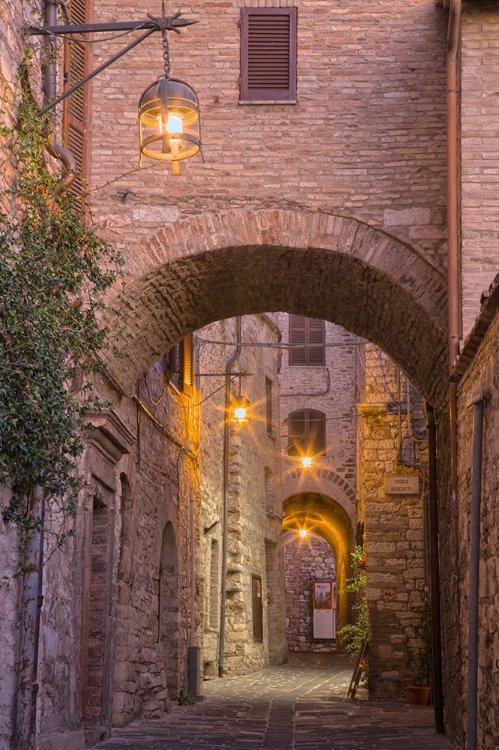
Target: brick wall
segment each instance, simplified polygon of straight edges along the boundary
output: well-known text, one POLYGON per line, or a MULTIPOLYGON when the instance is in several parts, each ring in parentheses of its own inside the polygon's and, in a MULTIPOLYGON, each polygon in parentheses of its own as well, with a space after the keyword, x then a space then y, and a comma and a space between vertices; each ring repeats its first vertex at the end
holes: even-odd
MULTIPOLYGON (((360 216, 412 241, 443 266, 445 195, 445 14, 435 8, 434 0, 412 0, 396 6, 388 0, 374 4, 339 2, 298 3, 298 105, 239 105, 239 22, 241 2, 228 1, 221 10, 219 3, 195 1, 185 14, 201 21, 178 36, 171 35, 172 74, 189 81, 197 89, 202 109, 205 164, 199 157, 183 162, 181 178, 173 178, 162 165, 138 172, 136 106, 139 95, 162 71, 161 43, 158 36, 150 39, 94 80, 93 149, 92 187, 94 207, 100 219, 121 229, 121 243, 133 242, 150 230, 152 213, 172 216, 175 212, 199 214, 201 210, 246 205, 288 205, 327 209, 360 216), (123 208, 116 200, 117 191, 127 188, 135 193, 123 208)), ((96 4, 96 21, 116 19, 116 5, 108 0, 96 4)), ((120 40, 94 48, 94 66, 122 47, 120 40)), ((142 18, 150 8, 141 0, 123 18, 142 18)))
POLYGON ((466 3, 462 23, 461 96, 462 186, 462 279, 463 337, 467 336, 479 312, 481 293, 487 290, 497 271, 497 229, 499 218, 499 205, 497 196, 499 184, 499 171, 497 165, 499 150, 499 136, 498 93, 496 83, 499 60, 499 14, 496 3, 492 2, 466 3))

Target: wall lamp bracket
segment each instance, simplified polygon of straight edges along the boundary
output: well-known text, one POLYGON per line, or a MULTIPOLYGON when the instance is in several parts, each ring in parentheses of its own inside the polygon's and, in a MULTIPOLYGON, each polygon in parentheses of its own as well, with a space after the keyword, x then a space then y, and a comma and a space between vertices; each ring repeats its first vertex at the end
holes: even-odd
POLYGON ((154 17, 150 16, 148 20, 132 21, 121 21, 108 23, 78 24, 35 27, 29 26, 24 29, 25 36, 67 36, 94 33, 102 33, 120 31, 144 31, 143 34, 95 69, 88 75, 79 81, 61 95, 47 105, 40 111, 40 115, 44 115, 68 97, 151 35, 156 32, 174 31, 180 34, 180 28, 198 23, 197 19, 181 18, 181 13, 177 12, 171 16, 163 17, 154 17))

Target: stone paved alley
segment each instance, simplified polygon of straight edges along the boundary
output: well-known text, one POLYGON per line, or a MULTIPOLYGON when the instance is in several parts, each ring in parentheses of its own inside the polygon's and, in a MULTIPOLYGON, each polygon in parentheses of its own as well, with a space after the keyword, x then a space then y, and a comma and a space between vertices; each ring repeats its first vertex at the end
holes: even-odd
POLYGON ((137 720, 124 729, 114 731, 112 739, 98 745, 99 750, 217 750, 222 747, 244 750, 452 750, 452 745, 433 730, 433 708, 414 707, 402 704, 368 702, 362 694, 355 702, 345 697, 352 671, 350 656, 334 654, 296 654, 291 654, 287 665, 270 668, 245 677, 229 677, 204 684, 205 700, 193 706, 176 706, 164 720, 137 720))

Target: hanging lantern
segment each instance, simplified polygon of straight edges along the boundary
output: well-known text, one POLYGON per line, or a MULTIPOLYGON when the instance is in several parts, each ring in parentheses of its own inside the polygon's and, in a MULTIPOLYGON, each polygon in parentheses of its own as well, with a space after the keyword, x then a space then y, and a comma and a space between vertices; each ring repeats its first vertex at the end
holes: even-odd
POLYGON ((165 75, 144 91, 139 101, 139 117, 140 167, 144 156, 156 160, 172 162, 172 174, 180 174, 180 160, 193 156, 199 152, 201 147, 199 102, 196 94, 188 84, 165 75))

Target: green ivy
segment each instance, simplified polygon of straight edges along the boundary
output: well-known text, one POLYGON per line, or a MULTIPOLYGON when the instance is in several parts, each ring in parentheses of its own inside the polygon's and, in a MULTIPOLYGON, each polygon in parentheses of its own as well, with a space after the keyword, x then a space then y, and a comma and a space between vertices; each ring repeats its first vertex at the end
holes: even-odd
POLYGON ((369 624, 367 594, 367 578, 365 570, 366 560, 366 556, 362 546, 357 546, 352 554, 352 575, 347 581, 346 590, 353 595, 354 601, 351 609, 353 618, 353 623, 345 625, 338 631, 338 635, 342 640, 345 645, 345 650, 349 653, 358 653, 369 633, 369 624))
POLYGON ((103 293, 121 273, 122 257, 109 245, 101 240, 70 194, 55 195, 59 176, 47 168, 46 150, 50 136, 47 122, 40 118, 36 105, 25 89, 21 96, 17 125, 13 129, 0 121, 0 131, 6 139, 8 157, 16 176, 15 183, 0 194, 0 281, 0 483, 9 486, 12 492, 10 503, 3 511, 3 519, 27 530, 41 526, 41 518, 30 518, 26 511, 26 498, 35 487, 41 487, 49 506, 73 512, 82 481, 76 470, 77 457, 82 453, 85 423, 89 413, 100 407, 86 376, 102 369, 98 356, 106 341, 106 330, 99 327, 97 315, 103 304, 103 293))

